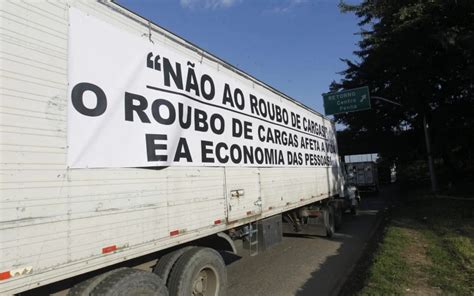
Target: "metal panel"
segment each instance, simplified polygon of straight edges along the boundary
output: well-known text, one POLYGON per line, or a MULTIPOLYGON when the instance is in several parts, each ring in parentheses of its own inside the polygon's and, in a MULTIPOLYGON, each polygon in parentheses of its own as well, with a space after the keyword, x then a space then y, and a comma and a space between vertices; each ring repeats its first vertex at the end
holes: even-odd
POLYGON ((260 220, 257 224, 258 230, 258 240, 259 252, 264 251, 269 248, 273 246, 282 242, 283 235, 282 232, 282 215, 276 215, 271 217, 260 220))
POLYGON ((225 169, 226 180, 227 212, 227 219, 229 222, 258 215, 262 212, 260 190, 260 174, 258 168, 249 168, 229 167, 225 169))
MULTIPOLYGON (((224 225, 214 225, 214 221, 225 218, 224 180, 222 168, 110 169, 84 170, 71 170, 66 167, 66 150, 67 58, 68 5, 64 2, 36 2, 2 1, 0 35, 2 47, 0 55, 1 65, 0 147, 1 153, 0 272, 26 267, 27 273, 2 282, 0 294, 17 292, 56 280, 112 264, 127 257, 131 258, 171 246, 179 241, 184 241, 223 230, 224 225), (102 248, 114 244, 123 251, 120 256, 102 255, 102 248), (175 238, 169 234, 178 229, 181 234, 175 238)), ((131 32, 145 32, 145 28, 99 3, 71 1, 70 4, 131 32)))

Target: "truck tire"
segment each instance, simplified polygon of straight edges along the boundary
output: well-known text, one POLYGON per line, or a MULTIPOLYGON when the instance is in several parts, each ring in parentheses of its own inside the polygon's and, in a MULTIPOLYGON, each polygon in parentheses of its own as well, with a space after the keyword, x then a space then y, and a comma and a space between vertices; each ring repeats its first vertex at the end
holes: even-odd
POLYGON ((169 282, 169 291, 171 295, 178 296, 201 295, 206 296, 210 295, 215 296, 225 295, 227 280, 227 273, 224 261, 219 253, 211 248, 199 248, 190 249, 180 257, 172 271, 169 282))
POLYGON ((335 230, 339 230, 341 228, 343 221, 343 213, 342 206, 338 205, 340 206, 335 207, 335 230))
POLYGON ((127 296, 131 295, 150 296, 169 296, 168 291, 162 279, 153 273, 141 270, 137 270, 129 268, 124 269, 119 271, 108 276, 97 285, 90 295, 95 296, 127 296))
POLYGON ((96 286, 103 280, 107 277, 115 273, 127 268, 123 267, 125 268, 118 268, 104 273, 91 278, 79 283, 75 285, 69 290, 67 295, 70 296, 89 296, 96 286))
POLYGON ((324 217, 326 229, 326 235, 329 239, 330 238, 334 235, 335 231, 335 214, 334 208, 331 204, 324 209, 324 217))
POLYGON ((353 216, 357 216, 358 214, 359 203, 357 200, 356 205, 351 206, 350 211, 353 216))
POLYGON ((153 272, 159 276, 165 283, 168 287, 169 280, 169 276, 174 266, 179 258, 186 252, 193 248, 196 248, 193 246, 186 246, 188 247, 181 248, 172 252, 169 253, 159 258, 157 263, 153 269, 153 272))
POLYGON ((356 206, 352 206, 351 209, 351 213, 353 216, 357 216, 358 215, 358 211, 356 206))

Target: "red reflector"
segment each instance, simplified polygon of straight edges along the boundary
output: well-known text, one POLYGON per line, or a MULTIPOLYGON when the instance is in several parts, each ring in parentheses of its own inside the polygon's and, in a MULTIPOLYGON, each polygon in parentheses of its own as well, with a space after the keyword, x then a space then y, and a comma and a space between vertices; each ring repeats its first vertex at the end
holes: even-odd
POLYGON ((0 280, 5 280, 10 278, 11 277, 11 273, 8 271, 6 272, 1 272, 0 275, 0 280))
POLYGON ((217 220, 215 220, 214 223, 216 225, 221 223, 221 220, 219 219, 217 220))
POLYGON ((175 230, 170 232, 170 236, 174 236, 179 234, 179 230, 175 230))
POLYGON ((103 254, 112 252, 116 250, 117 250, 117 246, 115 245, 111 245, 113 246, 104 247, 102 250, 102 252, 103 254))

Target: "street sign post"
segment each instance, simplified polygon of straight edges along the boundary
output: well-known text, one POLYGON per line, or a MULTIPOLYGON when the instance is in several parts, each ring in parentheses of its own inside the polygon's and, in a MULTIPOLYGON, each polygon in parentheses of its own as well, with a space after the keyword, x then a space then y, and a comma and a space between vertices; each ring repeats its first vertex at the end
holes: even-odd
POLYGON ((366 86, 337 92, 323 94, 324 106, 326 116, 327 115, 334 115, 334 114, 350 112, 366 110, 371 108, 370 99, 369 88, 366 86))

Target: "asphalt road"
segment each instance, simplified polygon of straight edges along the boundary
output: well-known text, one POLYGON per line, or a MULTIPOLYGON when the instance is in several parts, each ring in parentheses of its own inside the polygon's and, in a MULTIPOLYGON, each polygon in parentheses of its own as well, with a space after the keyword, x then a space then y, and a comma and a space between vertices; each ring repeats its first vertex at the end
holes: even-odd
POLYGON ((247 250, 239 250, 242 257, 228 265, 228 296, 255 295, 270 295, 274 296, 281 295, 337 295, 342 285, 360 257, 378 222, 377 213, 387 207, 390 202, 391 194, 385 190, 377 196, 367 196, 362 198, 361 209, 358 216, 345 215, 343 224, 340 230, 330 239, 314 236, 284 236, 283 242, 256 256, 250 257, 247 250))

